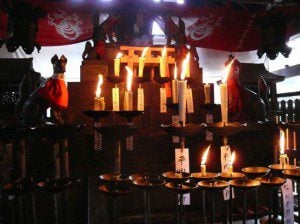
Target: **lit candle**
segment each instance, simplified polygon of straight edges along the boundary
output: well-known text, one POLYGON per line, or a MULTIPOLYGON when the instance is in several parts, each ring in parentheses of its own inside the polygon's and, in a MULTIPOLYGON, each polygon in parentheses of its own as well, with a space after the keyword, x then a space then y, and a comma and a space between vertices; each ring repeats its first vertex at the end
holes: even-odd
POLYGON ((119 76, 120 74, 120 65, 121 59, 119 58, 121 58, 123 54, 119 52, 114 60, 114 74, 115 76, 119 76))
POLYGON ((188 60, 186 67, 186 73, 185 77, 190 77, 190 53, 191 52, 187 53, 186 60, 188 60))
POLYGON ((287 154, 284 153, 285 141, 285 134, 283 130, 280 130, 280 134, 279 145, 280 156, 279 161, 281 166, 284 167, 285 165, 289 165, 289 159, 287 155, 287 154))
POLYGON ((204 153, 202 157, 201 164, 201 172, 202 176, 206 176, 206 162, 209 150, 211 145, 209 145, 204 153))
POLYGON ((167 50, 165 46, 163 47, 165 48, 163 48, 161 57, 159 57, 160 67, 160 76, 163 77, 167 77, 168 75, 169 70, 168 67, 167 54, 167 50))
POLYGON ((221 114, 223 124, 228 122, 228 96, 227 83, 227 79, 231 66, 231 65, 234 61, 233 59, 226 68, 225 76, 223 77, 222 82, 220 85, 221 104, 221 114))
POLYGON ((211 102, 210 86, 210 85, 211 84, 206 83, 204 86, 204 90, 205 100, 205 104, 210 104, 211 102))
POLYGON ((178 89, 177 87, 178 92, 178 96, 179 112, 179 122, 183 127, 185 126, 186 116, 186 97, 187 81, 183 79, 185 79, 186 69, 188 62, 187 58, 186 58, 183 60, 182 67, 181 77, 179 81, 178 79, 178 89))
POLYGON ((127 111, 133 110, 133 92, 131 91, 133 75, 133 71, 128 67, 126 65, 127 74, 126 89, 124 99, 124 110, 127 111))
POLYGON ((172 80, 172 99, 174 104, 177 103, 178 103, 178 97, 177 84, 178 80, 177 79, 177 67, 175 63, 174 72, 174 80, 172 80))
POLYGON ((98 77, 98 81, 96 90, 95 95, 96 95, 94 101, 94 110, 104 110, 105 108, 105 104, 104 97, 101 97, 101 86, 103 83, 103 75, 99 74, 98 77))
POLYGON ((230 161, 228 165, 228 173, 231 174, 233 173, 233 165, 235 158, 235 151, 231 154, 231 158, 230 161))
POLYGON ((146 53, 149 48, 150 47, 147 47, 143 49, 142 55, 143 56, 139 57, 139 70, 138 75, 139 77, 143 77, 143 73, 145 62, 145 57, 146 53))

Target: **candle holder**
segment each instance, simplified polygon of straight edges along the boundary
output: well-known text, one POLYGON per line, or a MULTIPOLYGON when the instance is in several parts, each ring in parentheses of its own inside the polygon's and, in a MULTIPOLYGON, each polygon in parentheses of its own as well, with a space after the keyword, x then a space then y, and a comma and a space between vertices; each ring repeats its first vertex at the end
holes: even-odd
POLYGON ((149 78, 144 76, 142 77, 134 77, 135 82, 139 84, 146 83, 144 82, 149 82, 149 78))
MULTIPOLYGON (((209 180, 213 180, 217 178, 218 177, 218 173, 206 172, 204 176, 202 172, 191 173, 191 180, 197 183, 201 182, 199 181, 209 180)), ((203 220, 205 224, 207 219, 206 216, 206 197, 205 188, 202 188, 202 206, 203 220)), ((200 187, 199 183, 198 186, 200 187)))
POLYGON ((145 112, 143 111, 134 110, 130 111, 117 111, 116 113, 120 116, 124 118, 126 118, 127 122, 131 122, 132 121, 134 117, 141 115, 141 114, 145 112))
POLYGON ((111 110, 86 110, 82 112, 84 113, 84 114, 89 117, 94 119, 95 121, 99 121, 101 117, 102 118, 109 116, 112 112, 111 110))
POLYGON ((171 80, 171 78, 170 77, 166 77, 154 76, 153 80, 157 83, 158 83, 162 85, 170 82, 171 80))
POLYGON ((119 218, 120 220, 119 213, 119 198, 124 196, 128 194, 131 190, 129 177, 124 175, 116 174, 103 174, 99 176, 100 180, 100 185, 98 189, 101 193, 108 196, 112 198, 113 202, 112 215, 112 223, 120 223, 119 218))
POLYGON ((152 175, 134 174, 136 175, 132 175, 129 177, 132 181, 133 186, 139 188, 143 191, 144 195, 144 223, 147 224, 151 224, 151 196, 150 191, 162 186, 167 182, 160 177, 162 176, 156 175, 152 175))
POLYGON ((167 171, 169 172, 165 172, 162 174, 163 178, 165 178, 167 182, 178 183, 182 183, 189 179, 190 179, 190 174, 188 173, 183 172, 167 171))
POLYGON ((270 171, 270 169, 265 167, 253 166, 255 167, 247 167, 242 169, 242 172, 248 176, 246 177, 252 178, 256 179, 254 178, 261 177, 267 175, 270 171))
POLYGON ((184 127, 183 127, 179 125, 169 125, 161 124, 161 128, 167 133, 172 136, 178 136, 184 138, 182 137, 193 136, 198 134, 202 131, 205 130, 206 125, 204 124, 196 125, 198 124, 188 124, 184 127))
POLYGON ((245 125, 237 122, 231 123, 218 122, 216 123, 207 125, 207 129, 215 135, 219 136, 223 136, 224 137, 234 135, 238 133, 244 129, 245 127, 245 125))
POLYGON ((186 178, 178 178, 174 177, 176 178, 170 178, 174 180, 177 179, 181 179, 181 182, 169 182, 165 184, 165 187, 170 190, 176 193, 176 198, 178 194, 179 196, 179 203, 176 203, 177 209, 176 208, 177 218, 177 224, 186 224, 185 209, 183 202, 183 194, 185 194, 189 193, 197 188, 197 184, 193 183, 186 182, 182 181, 186 178))
MULTIPOLYGON (((211 202, 211 212, 212 210, 211 219, 211 223, 215 224, 215 195, 216 193, 225 189, 229 186, 229 183, 225 181, 212 179, 213 180, 208 180, 200 181, 198 184, 199 188, 203 190, 204 194, 207 190, 207 192, 210 192, 212 198, 211 202)), ((204 212, 204 223, 206 223, 206 209, 204 209, 203 214, 204 212)), ((207 208, 206 207, 206 203, 204 200, 203 208, 207 208)))
POLYGON ((111 82, 112 83, 117 84, 123 82, 124 82, 125 78, 126 77, 120 76, 116 76, 112 75, 110 76, 106 76, 107 81, 111 82))
POLYGON ((67 149, 67 138, 81 130, 86 124, 70 125, 46 124, 45 126, 37 127, 36 132, 37 136, 45 138, 52 143, 54 164, 54 177, 48 178, 44 181, 37 183, 37 186, 41 189, 52 193, 56 193, 80 181, 80 179, 72 178, 69 177, 69 159, 67 149), (62 160, 64 165, 64 170, 61 170, 61 166, 62 160), (64 154, 63 158, 61 158, 61 154, 64 154), (62 177, 62 173, 64 173, 65 177, 62 177))
POLYGON ((266 220, 261 220, 260 223, 275 223, 278 216, 278 191, 281 186, 286 183, 286 180, 280 177, 275 177, 271 175, 267 175, 269 176, 259 177, 255 179, 260 182, 262 186, 266 187, 268 189, 269 193, 269 202, 268 215, 268 219, 266 220), (272 215, 272 211, 274 211, 273 214, 273 218, 272 215), (272 205, 275 204, 275 206, 272 205))
MULTIPOLYGON (((262 184, 259 181, 250 179, 242 178, 244 179, 238 179, 230 180, 230 186, 241 191, 242 191, 243 197, 243 207, 242 211, 243 215, 243 224, 246 224, 247 214, 246 210, 247 206, 246 199, 246 192, 250 191, 251 190, 255 190, 255 208, 254 210, 255 224, 259 223, 258 222, 258 198, 257 191, 258 187, 262 184)), ((230 217, 232 217, 232 214, 230 214, 230 217)), ((229 199, 232 200, 232 199, 233 198, 229 199)))

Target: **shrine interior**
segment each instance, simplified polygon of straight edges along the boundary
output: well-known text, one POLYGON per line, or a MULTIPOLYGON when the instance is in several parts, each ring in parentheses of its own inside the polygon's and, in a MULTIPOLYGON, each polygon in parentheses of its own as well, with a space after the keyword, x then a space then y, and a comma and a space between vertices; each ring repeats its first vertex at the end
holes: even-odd
POLYGON ((133 224, 258 223, 300 223, 300 11, 300 0, 51 0, 0 0, 0 224, 133 224))

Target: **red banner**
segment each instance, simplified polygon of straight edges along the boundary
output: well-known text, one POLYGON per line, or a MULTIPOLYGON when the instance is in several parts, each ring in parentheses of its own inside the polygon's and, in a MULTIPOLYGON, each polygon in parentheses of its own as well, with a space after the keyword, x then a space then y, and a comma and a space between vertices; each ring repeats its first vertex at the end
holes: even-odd
MULTIPOLYGON (((187 40, 189 44, 201 47, 234 52, 237 51, 245 51, 258 49, 261 40, 260 29, 254 25, 254 20, 266 12, 259 12, 254 13, 244 10, 236 10, 230 7, 217 7, 213 8, 187 7, 167 4, 160 7, 156 4, 151 12, 163 13, 168 13, 171 15, 181 16, 185 23, 187 40)), ((81 42, 92 38, 93 32, 93 28, 92 19, 93 15, 96 10, 94 4, 88 3, 81 7, 80 5, 72 5, 68 3, 51 3, 36 0, 34 5, 40 5, 43 9, 47 11, 47 17, 39 20, 39 31, 37 37, 37 42, 42 46, 54 46, 71 44, 81 42)), ((6 37, 7 16, 4 12, 0 12, 0 38, 6 37)), ((291 19, 293 23, 288 29, 288 37, 299 32, 299 20, 291 19)), ((300 7, 284 8, 286 14, 290 13, 292 17, 300 14, 300 7)))

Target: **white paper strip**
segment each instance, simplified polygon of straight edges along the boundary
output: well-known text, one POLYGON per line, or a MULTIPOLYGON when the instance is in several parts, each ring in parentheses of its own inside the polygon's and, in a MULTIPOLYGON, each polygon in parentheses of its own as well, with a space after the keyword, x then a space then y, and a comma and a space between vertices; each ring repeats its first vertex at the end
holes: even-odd
POLYGON ((144 89, 142 88, 138 88, 138 94, 137 101, 138 99, 137 104, 137 110, 140 111, 144 111, 144 89))
MULTIPOLYGON (((231 154, 231 150, 229 145, 225 145, 227 146, 221 146, 221 171, 223 172, 227 172, 229 163, 230 163, 231 154)), ((223 191, 223 196, 224 200, 229 200, 230 198, 230 187, 228 187, 224 190, 223 191)), ((234 192, 232 188, 232 198, 234 198, 234 192)))
POLYGON ((112 89, 112 95, 113 107, 113 111, 118 111, 120 110, 119 105, 119 88, 117 87, 113 88, 112 89))
POLYGON ((160 88, 160 113, 167 113, 167 109, 166 105, 167 101, 166 94, 166 89, 164 88, 160 88))
POLYGON ((289 179, 287 179, 286 182, 281 188, 283 200, 284 216, 284 223, 287 224, 293 224, 294 222, 294 199, 293 192, 292 181, 289 179))
MULTIPOLYGON (((206 124, 212 124, 213 122, 213 114, 206 114, 206 124)), ((213 139, 213 133, 207 130, 206 131, 206 141, 212 141, 213 139)))
MULTIPOLYGON (((179 116, 177 115, 172 115, 172 124, 175 125, 179 125, 179 116)), ((178 136, 172 136, 172 142, 175 143, 179 143, 179 139, 180 140, 178 136)))
POLYGON ((194 109, 193 98, 192 89, 190 88, 189 87, 186 91, 187 108, 187 113, 194 113, 194 109))
MULTIPOLYGON (((187 148, 181 149, 183 148, 176 148, 175 151, 175 168, 177 172, 185 172, 189 173, 190 171, 189 154, 189 149, 187 148)), ((183 197, 183 205, 190 205, 190 194, 184 194, 183 197)), ((179 200, 179 196, 178 194, 178 198, 179 200)))

